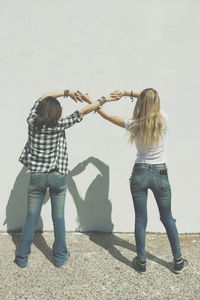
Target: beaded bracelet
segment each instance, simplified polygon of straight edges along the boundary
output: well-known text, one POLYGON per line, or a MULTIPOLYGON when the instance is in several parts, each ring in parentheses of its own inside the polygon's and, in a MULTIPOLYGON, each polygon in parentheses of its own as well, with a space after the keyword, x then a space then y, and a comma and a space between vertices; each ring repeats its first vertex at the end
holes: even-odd
POLYGON ((101 109, 103 105, 103 104, 107 102, 106 97, 103 96, 99 99, 96 100, 100 103, 100 106, 95 110, 94 111, 95 114, 99 109, 101 109))
POLYGON ((100 104, 100 107, 102 107, 104 103, 105 104, 107 101, 106 99, 103 95, 101 98, 97 100, 100 104))
POLYGON ((65 89, 64 92, 64 98, 67 98, 69 95, 69 89, 65 89))

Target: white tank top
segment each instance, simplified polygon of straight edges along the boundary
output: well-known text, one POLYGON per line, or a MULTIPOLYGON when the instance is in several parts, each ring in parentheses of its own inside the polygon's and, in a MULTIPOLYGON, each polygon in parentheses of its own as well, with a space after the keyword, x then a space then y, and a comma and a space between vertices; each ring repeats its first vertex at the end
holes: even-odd
MULTIPOLYGON (((168 128, 167 123, 168 117, 166 113, 162 110, 161 111, 162 116, 164 119, 165 123, 162 131, 162 135, 157 145, 146 150, 143 149, 142 145, 138 139, 135 140, 136 147, 137 151, 137 156, 135 162, 138 163, 156 164, 165 163, 167 162, 166 156, 166 152, 167 144, 166 146, 167 138, 167 134, 168 128)), ((125 120, 125 128, 130 132, 133 134, 133 128, 134 124, 133 120, 125 120)))

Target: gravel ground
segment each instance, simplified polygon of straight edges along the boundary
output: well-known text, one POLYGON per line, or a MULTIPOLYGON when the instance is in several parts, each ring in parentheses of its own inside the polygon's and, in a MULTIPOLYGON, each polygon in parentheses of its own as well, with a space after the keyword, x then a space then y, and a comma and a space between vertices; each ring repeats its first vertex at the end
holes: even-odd
POLYGON ((51 248, 53 240, 53 232, 40 234, 36 234, 32 248, 32 252, 29 259, 29 264, 27 268, 22 269, 13 263, 15 249, 19 244, 20 234, 16 234, 10 235, 6 233, 0 233, 0 264, 1 268, 0 277, 0 299, 4 300, 21 299, 40 300, 52 299, 111 300, 115 300, 170 299, 182 300, 187 299, 200 300, 200 235, 180 235, 183 255, 188 259, 189 266, 182 274, 176 275, 172 272, 172 259, 167 238, 165 234, 147 234, 147 248, 148 258, 147 271, 145 274, 141 274, 131 267, 131 261, 136 254, 134 240, 132 234, 112 234, 92 233, 88 234, 74 233, 68 233, 68 247, 71 253, 70 259, 65 265, 60 268, 55 268, 52 263, 51 248))

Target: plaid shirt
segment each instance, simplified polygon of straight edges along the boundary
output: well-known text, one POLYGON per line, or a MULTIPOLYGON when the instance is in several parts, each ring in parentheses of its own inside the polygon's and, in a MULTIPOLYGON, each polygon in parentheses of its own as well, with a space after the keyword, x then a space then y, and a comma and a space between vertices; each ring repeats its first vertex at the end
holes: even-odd
POLYGON ((65 133, 65 129, 70 127, 76 123, 80 122, 83 118, 78 111, 76 111, 70 115, 66 117, 59 119, 57 127, 48 127, 44 126, 40 131, 34 130, 33 123, 37 115, 36 110, 38 106, 42 100, 40 97, 35 103, 31 110, 29 117, 27 119, 28 125, 28 140, 20 156, 19 161, 27 167, 32 172, 48 172, 52 169, 56 168, 59 172, 63 174, 67 174, 68 159, 67 150, 67 146, 65 133))

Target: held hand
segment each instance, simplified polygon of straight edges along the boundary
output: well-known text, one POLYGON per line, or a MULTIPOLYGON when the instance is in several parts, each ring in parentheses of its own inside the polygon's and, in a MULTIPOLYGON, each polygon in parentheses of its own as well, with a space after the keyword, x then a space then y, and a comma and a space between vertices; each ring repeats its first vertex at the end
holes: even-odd
POLYGON ((79 174, 84 171, 89 162, 87 161, 89 160, 86 160, 82 162, 77 165, 74 169, 70 171, 70 176, 75 176, 79 174))
POLYGON ((91 104, 93 102, 90 96, 86 93, 87 94, 82 93, 79 91, 77 91, 77 95, 81 101, 85 102, 89 104, 91 104))
POLYGON ((124 92, 122 91, 116 90, 112 92, 106 97, 106 99, 108 102, 117 101, 120 99, 124 96, 124 92))
POLYGON ((79 95, 78 93, 79 91, 78 90, 74 91, 70 90, 68 93, 68 96, 74 100, 75 102, 80 101, 78 102, 82 102, 82 100, 79 95))
POLYGON ((125 91, 116 90, 112 92, 111 92, 109 96, 113 99, 116 99, 114 100, 110 100, 112 101, 116 101, 120 99, 124 96, 125 96, 125 91))

